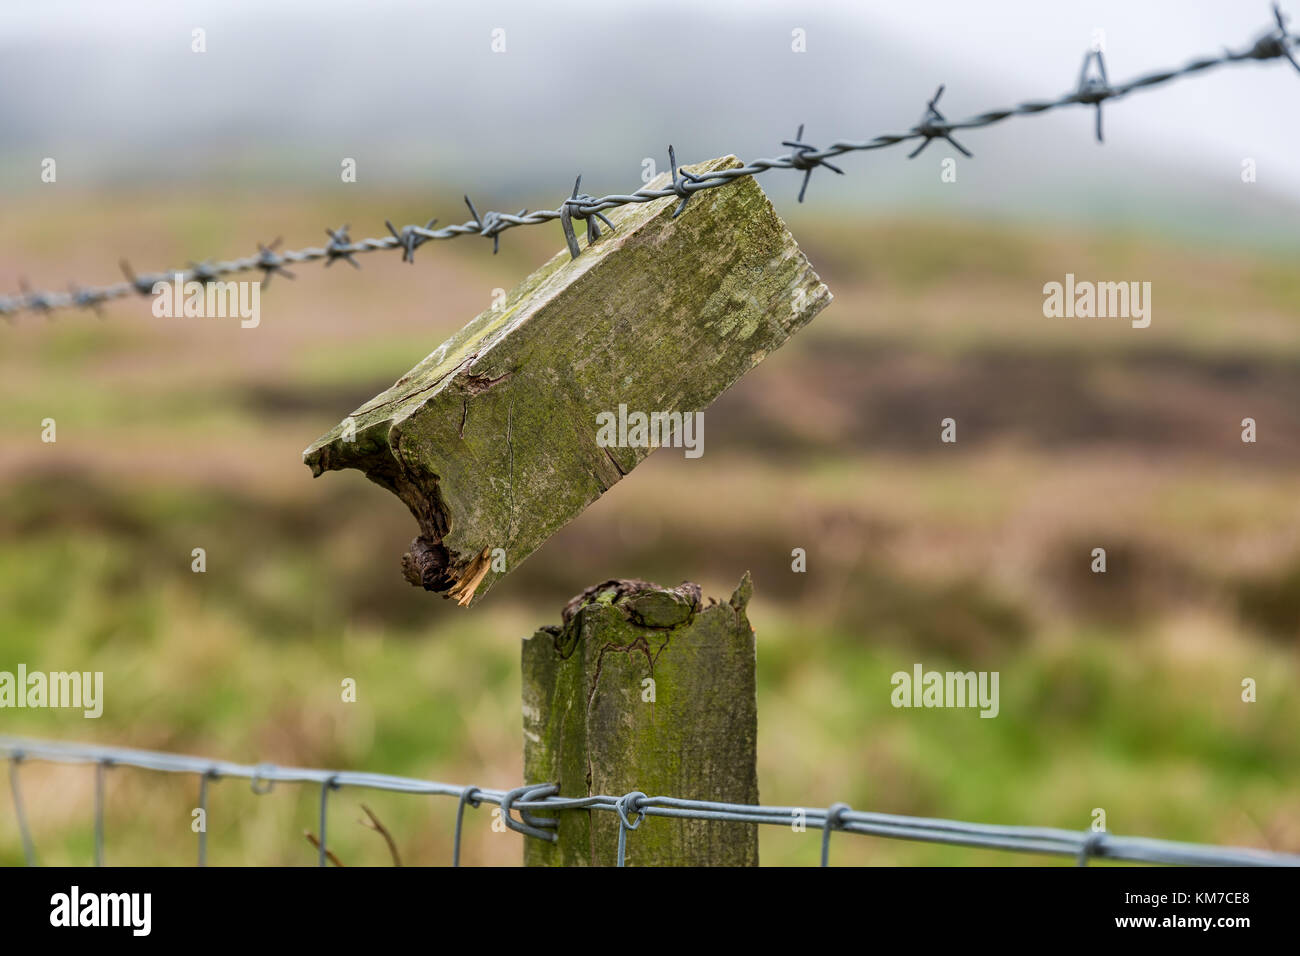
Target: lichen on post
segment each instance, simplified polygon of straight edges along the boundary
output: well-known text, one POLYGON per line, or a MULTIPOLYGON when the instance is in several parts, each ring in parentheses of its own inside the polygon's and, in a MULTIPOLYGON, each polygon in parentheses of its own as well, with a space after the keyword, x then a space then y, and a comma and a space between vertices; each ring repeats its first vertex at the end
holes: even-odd
MULTIPOLYGON (((558 784, 560 796, 622 795, 634 791, 692 799, 757 804, 755 638, 746 613, 753 586, 747 573, 727 603, 704 602, 697 584, 666 588, 642 581, 611 580, 587 589, 565 606, 561 625, 544 627, 522 642, 522 676, 525 781, 558 784)), ((757 833, 754 824, 647 816, 627 837, 627 865, 758 865, 757 833)), ((529 865, 614 865, 617 857, 619 817, 605 810, 558 811, 558 841, 551 843, 525 836, 525 862, 529 865)))
MULTIPOLYGON (((831 300, 828 292, 753 178, 744 176, 728 186, 697 192, 677 219, 675 197, 608 210, 615 227, 573 259, 563 250, 399 379, 306 449, 304 459, 315 473, 355 467, 407 503, 420 530, 401 563, 407 580, 468 605, 651 453, 650 447, 611 447, 599 440, 597 416, 626 408, 643 414, 700 412, 737 379, 783 343, 831 300)), ((696 174, 740 164, 732 156, 689 167, 696 174)), ((665 173, 648 185, 660 189, 669 183, 665 173)))

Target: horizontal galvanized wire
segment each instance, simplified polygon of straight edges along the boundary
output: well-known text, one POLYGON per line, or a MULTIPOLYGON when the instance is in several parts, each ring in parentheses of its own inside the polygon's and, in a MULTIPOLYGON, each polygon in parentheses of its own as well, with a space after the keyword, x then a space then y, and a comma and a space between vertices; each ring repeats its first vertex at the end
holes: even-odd
MULTIPOLYGON (((502 821, 511 829, 539 839, 555 842, 557 818, 536 815, 580 810, 616 813, 620 823, 618 863, 623 864, 628 836, 647 816, 789 827, 798 822, 810 831, 823 830, 822 864, 827 866, 830 834, 836 831, 906 840, 1069 857, 1085 865, 1091 858, 1175 865, 1230 866, 1300 866, 1300 855, 1245 848, 1223 847, 1055 828, 985 824, 853 810, 843 803, 824 808, 752 805, 648 795, 636 790, 621 796, 561 797, 553 784, 531 784, 505 791, 381 774, 277 766, 272 764, 245 765, 193 756, 98 745, 0 737, 0 755, 9 761, 14 806, 27 862, 35 864, 34 847, 21 796, 18 768, 26 760, 96 765, 95 847, 97 865, 103 861, 103 772, 110 767, 133 767, 160 772, 190 774, 200 777, 200 806, 207 814, 209 781, 230 778, 248 779, 256 793, 267 793, 275 783, 309 783, 321 786, 319 863, 326 865, 327 794, 334 789, 355 788, 458 798, 453 864, 458 866, 464 807, 490 803, 502 808, 502 821)), ((198 835, 199 866, 206 863, 206 826, 198 835)))
POLYGON ((178 274, 183 281, 213 282, 227 275, 261 271, 267 282, 273 273, 292 278, 285 266, 324 259, 327 266, 343 259, 359 269, 355 254, 401 249, 404 261, 412 262, 416 249, 428 241, 472 235, 491 238, 496 252, 501 234, 509 229, 561 220, 571 255, 576 258, 581 251, 571 223, 585 220, 589 244, 600 236, 598 220, 613 228, 603 212, 624 205, 649 202, 675 196, 681 200, 674 215, 680 214, 696 192, 724 186, 738 179, 776 169, 792 169, 804 173, 798 199, 802 201, 812 172, 819 167, 843 173, 828 160, 848 153, 880 149, 919 139, 913 158, 934 140, 945 140, 966 156, 972 154, 954 138, 953 133, 991 126, 1012 117, 1034 115, 1073 105, 1091 106, 1097 110, 1096 133, 1100 141, 1102 103, 1181 78, 1238 62, 1286 59, 1300 72, 1293 48, 1300 47, 1300 37, 1289 34, 1278 4, 1273 5, 1274 26, 1249 47, 1195 59, 1178 68, 1159 70, 1113 86, 1108 82, 1100 51, 1091 50, 1086 54, 1076 90, 1053 99, 1025 101, 1015 106, 987 111, 963 120, 949 121, 936 107, 945 87, 940 86, 917 124, 904 131, 881 134, 863 141, 836 141, 821 149, 803 141, 802 125, 794 140, 784 142, 793 152, 698 176, 678 167, 673 146, 669 146, 670 186, 596 198, 580 192, 581 176, 559 209, 503 213, 490 211, 480 215, 473 203, 465 197, 472 219, 435 230, 436 219, 397 228, 385 221, 390 235, 352 241, 348 226, 325 230, 331 241, 327 245, 277 252, 279 241, 258 247, 258 254, 217 262, 205 261, 164 273, 136 274, 123 262, 126 281, 97 286, 72 285, 67 292, 32 291, 23 282, 21 295, 0 296, 0 316, 11 321, 13 315, 24 310, 45 313, 74 306, 99 310, 102 303, 133 294, 151 295, 155 282, 170 282, 178 274), (1093 62, 1099 67, 1096 75, 1089 71, 1093 62))

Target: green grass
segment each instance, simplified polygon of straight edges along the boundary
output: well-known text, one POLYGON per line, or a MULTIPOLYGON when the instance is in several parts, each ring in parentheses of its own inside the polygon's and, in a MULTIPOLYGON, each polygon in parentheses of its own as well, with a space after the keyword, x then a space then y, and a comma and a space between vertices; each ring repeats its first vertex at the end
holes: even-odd
MULTIPOLYGON (((889 222, 805 229, 808 253, 838 297, 824 316, 709 409, 708 454, 694 462, 660 451, 468 613, 404 584, 397 560, 416 527, 401 505, 354 473, 310 479, 300 450, 421 358, 559 245, 557 235, 521 234, 495 259, 471 239, 423 250, 416 269, 368 256, 363 274, 301 266, 304 278, 266 290, 262 329, 157 325, 139 299, 46 325, 20 320, 0 362, 0 669, 103 670, 107 705, 99 721, 60 711, 0 710, 0 733, 198 753, 219 758, 376 771, 502 788, 520 783, 519 642, 585 586, 610 576, 697 581, 721 597, 752 569, 759 654, 759 778, 762 801, 1084 829, 1100 807, 1112 832, 1300 851, 1300 696, 1294 693, 1300 625, 1295 583, 1300 522, 1295 273, 1291 261, 1210 253, 1133 238, 1030 234, 1016 227, 889 222), (1041 284, 1067 271, 1158 282, 1152 334, 1042 319, 1041 284), (924 667, 1000 672, 1001 714, 892 708, 890 674, 924 667), (955 407, 963 421, 959 445, 937 448, 938 420, 955 407), (1101 540, 1116 559, 1106 580, 1086 572, 1087 551, 1101 540), (1261 419, 1259 446, 1236 443, 1236 422, 1247 413, 1261 419), (40 444, 40 419, 57 418, 59 442, 40 444), (808 574, 790 572, 791 548, 808 549, 808 574), (190 572, 192 548, 207 549, 207 573, 190 572), (1242 678, 1258 681, 1258 702, 1241 702, 1242 678), (341 701, 343 679, 357 681, 357 703, 341 701)), ((132 234, 113 233, 111 201, 82 249, 0 233, 0 261, 22 260, 35 282, 120 244, 157 257, 139 268, 250 249, 271 213, 254 201, 143 214, 132 234)), ((315 790, 282 785, 260 797, 239 781, 220 781, 210 795, 210 858, 216 863, 314 864, 315 790)), ((120 768, 108 774, 108 862, 189 864, 197 781, 120 768)), ((455 801, 344 791, 332 798, 330 843, 346 864, 388 862, 382 839, 356 822, 363 801, 391 828, 407 863, 449 862, 455 801)), ((86 863, 92 855, 93 770, 27 763, 21 774, 42 863, 86 863)), ((836 863, 1043 863, 1011 854, 837 835, 836 863)), ((291 245, 316 240, 321 216, 369 236, 367 202, 286 200, 273 211, 291 245)), ((481 810, 469 811, 466 862, 517 864, 519 835, 495 833, 481 810)), ((760 849, 766 864, 815 863, 821 837, 765 828, 760 849)), ((0 865, 22 861, 7 788, 0 788, 0 865)), ((69 235, 85 207, 50 214, 50 235, 69 235)))
MULTIPOLYGON (((405 774, 491 786, 516 784, 519 772, 518 643, 531 626, 559 618, 557 605, 528 616, 518 606, 365 626, 341 610, 330 564, 317 549, 277 551, 228 562, 214 546, 205 575, 190 572, 186 553, 154 554, 161 541, 131 532, 147 513, 165 528, 180 515, 202 515, 208 524, 255 540, 254 517, 197 497, 156 500, 112 531, 49 534, 0 551, 0 600, 7 666, 105 671, 106 708, 99 721, 60 711, 7 711, 4 732, 201 753, 246 762, 264 760, 405 774), (357 681, 358 702, 342 702, 342 679, 357 681)), ((1113 831, 1191 840, 1260 842, 1247 821, 1288 819, 1300 750, 1300 701, 1287 691, 1291 655, 1267 644, 1244 642, 1206 659, 1190 659, 1150 635, 1074 632, 1062 640, 1005 646, 991 657, 1000 675, 1000 715, 982 720, 975 711, 893 709, 889 675, 918 661, 930 670, 992 668, 956 650, 908 649, 905 636, 884 641, 871 632, 813 626, 760 600, 753 613, 759 640, 760 792, 765 803, 821 806, 837 800, 876 810, 1083 829, 1101 806, 1113 831), (1241 676, 1259 680, 1260 702, 1240 702, 1241 676)), ((307 863, 315 858, 300 832, 313 828, 314 795, 289 786, 254 801, 232 780, 213 789, 211 851, 214 862, 307 863)), ((194 840, 187 827, 194 794, 150 773, 122 768, 112 772, 107 833, 114 863, 185 862, 194 840)), ((446 862, 451 831, 434 825, 426 798, 398 799, 344 791, 337 798, 332 843, 345 862, 384 862, 379 838, 353 822, 359 801, 378 807, 411 862, 446 862)), ((74 863, 88 859, 90 772, 30 765, 23 772, 42 861, 74 863), (41 797, 52 787, 77 800, 41 797)), ((1002 859, 987 852, 844 837, 835 842, 838 862, 976 863, 1002 859)), ((766 863, 807 863, 816 859, 816 838, 765 830, 761 849, 766 863)), ((491 833, 486 814, 471 817, 479 859, 509 863, 518 853, 509 836, 491 833)), ((8 806, 0 811, 0 863, 18 863, 21 853, 8 806)), ((901 619, 921 621, 919 606, 901 619)))

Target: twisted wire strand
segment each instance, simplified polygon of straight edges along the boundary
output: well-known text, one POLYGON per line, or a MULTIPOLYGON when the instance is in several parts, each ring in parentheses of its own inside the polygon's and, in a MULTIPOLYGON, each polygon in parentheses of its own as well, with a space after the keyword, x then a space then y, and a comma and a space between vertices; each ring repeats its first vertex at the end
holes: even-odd
MULTIPOLYGON (((598 811, 616 814, 620 827, 620 843, 626 847, 626 832, 635 829, 643 816, 789 827, 798 821, 808 832, 823 831, 823 861, 831 831, 904 840, 1066 857, 1199 866, 1300 866, 1300 855, 1245 848, 1224 847, 1056 828, 989 824, 853 810, 843 803, 824 808, 753 805, 646 795, 637 790, 621 795, 556 796, 554 785, 536 784, 505 790, 480 788, 383 774, 279 766, 268 764, 246 765, 181 754, 0 736, 0 756, 11 762, 11 781, 28 863, 34 862, 34 853, 22 810, 16 775, 17 762, 35 760, 63 763, 134 767, 151 771, 200 775, 201 780, 231 777, 257 782, 313 783, 321 786, 321 845, 325 844, 325 809, 328 792, 343 787, 454 797, 458 800, 457 831, 466 804, 490 803, 519 813, 522 823, 507 818, 510 829, 553 841, 557 820, 534 817, 531 812, 598 811)), ((205 841, 200 837, 200 866, 205 862, 205 841)), ((455 847, 454 862, 459 864, 459 845, 455 847)), ((206 810, 206 786, 200 800, 206 810)))
POLYGON ((936 138, 947 140, 966 156, 971 154, 951 137, 954 132, 986 128, 1017 116, 1032 116, 1074 105, 1095 106, 1100 140, 1100 104, 1237 62, 1285 59, 1300 73, 1293 49, 1300 48, 1300 37, 1289 33, 1279 5, 1271 7, 1276 24, 1249 46, 1191 60, 1180 67, 1152 72, 1116 85, 1107 84, 1103 64, 1100 78, 1086 76, 1088 62, 1101 54, 1090 50, 1078 88, 1054 99, 1028 101, 950 122, 935 107, 944 89, 941 85, 920 122, 905 131, 880 134, 864 141, 838 140, 821 149, 802 142, 802 126, 794 141, 784 141, 793 151, 779 156, 752 160, 744 165, 698 176, 678 168, 673 147, 669 146, 671 186, 655 189, 643 188, 629 194, 613 194, 598 198, 579 192, 577 184, 559 209, 525 210, 513 214, 490 211, 480 215, 468 197, 464 197, 472 219, 433 230, 435 220, 396 228, 386 221, 390 236, 350 240, 348 226, 326 231, 331 240, 328 245, 278 252, 279 240, 259 247, 258 254, 229 260, 194 262, 186 269, 136 275, 122 262, 128 280, 100 286, 72 285, 67 292, 33 291, 23 283, 20 295, 0 296, 0 317, 12 322, 13 315, 25 311, 47 314, 62 308, 90 308, 99 312, 103 303, 133 294, 150 295, 155 281, 213 282, 228 275, 262 271, 266 282, 276 272, 292 278, 284 266, 326 260, 327 267, 340 258, 359 268, 353 255, 401 249, 404 261, 413 262, 415 250, 425 242, 474 235, 492 239, 494 252, 498 249, 501 234, 513 228, 562 220, 571 254, 576 258, 580 251, 571 226, 572 218, 588 222, 588 245, 600 235, 597 218, 612 226, 601 214, 616 207, 674 197, 682 199, 675 215, 682 213, 694 192, 726 186, 738 179, 777 169, 793 169, 804 173, 800 202, 812 171, 819 166, 843 172, 826 161, 845 154, 880 149, 915 140, 922 140, 912 157, 936 138))

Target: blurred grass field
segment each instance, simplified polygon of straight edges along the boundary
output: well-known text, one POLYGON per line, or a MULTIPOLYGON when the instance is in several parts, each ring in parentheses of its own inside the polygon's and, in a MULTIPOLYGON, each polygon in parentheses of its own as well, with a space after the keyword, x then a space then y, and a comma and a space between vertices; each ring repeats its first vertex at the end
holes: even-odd
MULTIPOLYGON (((661 450, 468 612, 406 585, 397 564, 416 524, 394 498, 350 471, 313 481, 299 454, 308 443, 402 373, 560 246, 559 227, 512 231, 496 257, 472 238, 423 247, 413 268, 391 255, 364 256, 364 272, 307 265, 263 290, 261 327, 243 331, 233 320, 153 319, 146 300, 115 302, 104 315, 19 316, 0 352, 0 670, 103 670, 107 703, 99 721, 65 711, 0 710, 0 732, 187 752, 234 760, 367 770, 504 788, 520 782, 519 641, 585 586, 611 576, 697 581, 720 599, 751 569, 759 653, 759 776, 762 801, 1085 829, 1100 806, 1113 832, 1300 851, 1300 281, 1292 250, 1201 248, 1164 238, 946 221, 857 221, 780 206, 837 301, 709 409, 701 460, 661 450), (1001 715, 891 708, 889 675, 920 662, 928 669, 999 670, 1001 715), (1064 277, 1153 282, 1153 324, 1043 318, 1041 285, 1064 277), (958 419, 958 444, 939 443, 939 421, 958 419), (1090 550, 1107 548, 1108 574, 1089 573, 1090 550), (1258 444, 1239 441, 1242 417, 1259 422, 1258 444), (794 547, 808 550, 808 573, 790 572, 794 547), (194 547, 207 549, 207 573, 190 572, 194 547), (341 702, 340 681, 357 680, 358 702, 341 702), (45 417, 57 420, 57 443, 39 441, 45 417), (1258 702, 1241 702, 1244 677, 1258 681, 1258 702)), ((283 232, 289 246, 318 243, 322 224, 353 223, 353 237, 383 234, 375 209, 401 222, 427 219, 427 199, 357 192, 347 201, 307 195, 28 200, 7 203, 0 234, 0 284, 60 287, 68 276, 109 282, 121 254, 142 270, 243 253, 283 232)), ((312 864, 317 791, 282 785, 265 797, 232 780, 213 785, 209 860, 227 864, 312 864)), ((107 859, 110 864, 191 864, 196 780, 117 768, 108 774, 107 859)), ((331 846, 345 864, 386 864, 384 841, 356 822, 364 801, 394 833, 406 863, 449 862, 455 801, 344 791, 332 799, 331 846)), ((80 864, 92 859, 92 769, 27 763, 21 777, 41 863, 80 864)), ((970 864, 1043 862, 996 852, 841 836, 831 850, 837 864, 970 864)), ((519 835, 494 833, 483 810, 469 812, 466 863, 517 864, 519 835)), ((820 837, 766 828, 760 840, 765 864, 815 863, 820 837)), ((7 787, 0 794, 0 864, 23 860, 7 787)))

